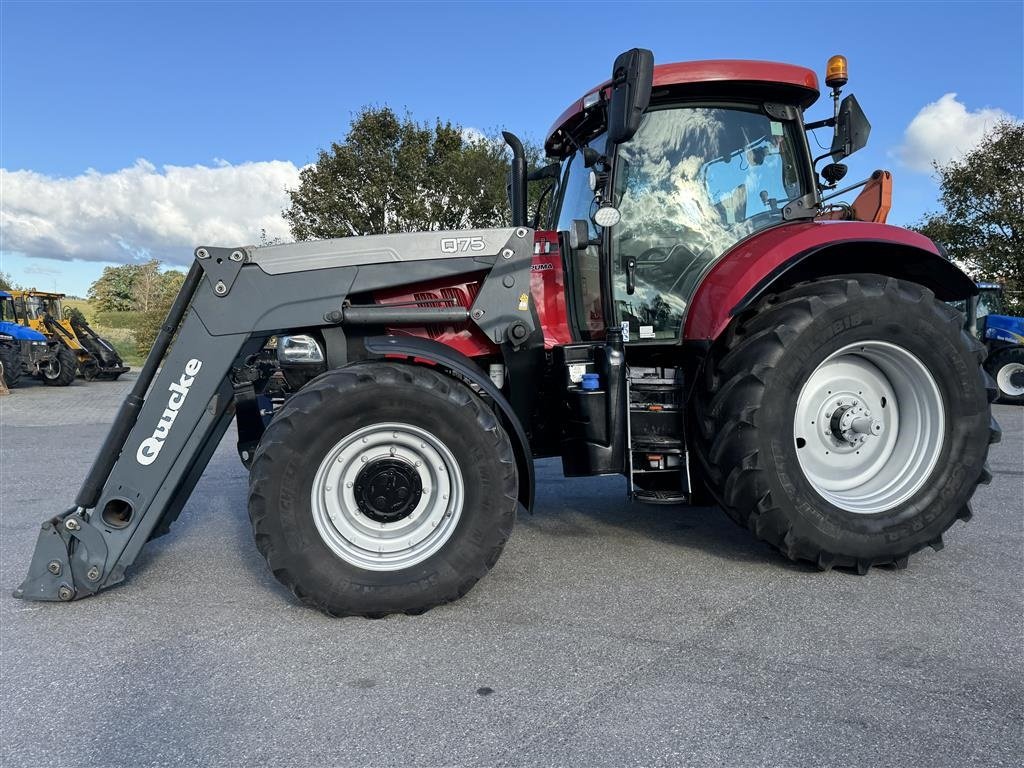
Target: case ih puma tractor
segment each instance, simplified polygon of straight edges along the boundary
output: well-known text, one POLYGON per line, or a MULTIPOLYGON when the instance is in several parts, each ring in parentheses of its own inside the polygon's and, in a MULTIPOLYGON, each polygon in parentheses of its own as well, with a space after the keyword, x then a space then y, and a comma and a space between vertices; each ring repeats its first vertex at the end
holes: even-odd
POLYGON ((864 145, 870 128, 854 97, 838 98, 847 79, 845 58, 829 60, 833 116, 807 124, 803 114, 820 95, 814 71, 791 65, 745 61, 708 61, 654 66, 651 52, 635 49, 616 58, 612 78, 569 106, 554 124, 544 146, 555 164, 531 176, 557 180, 551 207, 528 220, 526 164, 520 141, 506 134, 514 156, 509 181, 512 227, 356 237, 261 247, 200 247, 165 325, 71 508, 44 522, 20 598, 73 601, 120 582, 147 541, 169 529, 232 420, 237 422, 239 456, 250 472, 249 511, 257 545, 273 573, 305 603, 335 615, 415 614, 462 596, 496 563, 518 514, 534 505, 534 458, 560 456, 566 476, 621 475, 634 502, 720 504, 732 519, 792 559, 864 572, 873 565, 902 566, 923 547, 939 548, 947 528, 968 517, 976 485, 989 481, 985 456, 999 433, 990 415, 991 380, 981 368, 985 352, 948 301, 968 299, 977 288, 925 236, 883 224, 889 202, 890 176, 880 171, 858 186, 836 189, 846 169, 838 161, 864 145), (266 358, 272 336, 280 366, 297 389, 265 425, 258 399, 276 369, 266 358), (807 131, 832 128, 832 148, 814 158, 807 131), (859 186, 865 187, 850 206, 829 201, 859 186))

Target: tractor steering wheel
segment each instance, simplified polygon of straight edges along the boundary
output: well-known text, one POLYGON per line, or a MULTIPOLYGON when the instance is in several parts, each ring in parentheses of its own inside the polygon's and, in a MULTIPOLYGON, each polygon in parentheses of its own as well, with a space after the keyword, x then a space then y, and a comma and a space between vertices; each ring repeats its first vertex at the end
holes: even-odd
POLYGON ((638 272, 644 265, 656 265, 652 279, 648 278, 644 281, 664 294, 672 294, 686 273, 686 269, 697 259, 696 254, 688 247, 680 243, 675 243, 667 253, 663 248, 655 247, 649 248, 642 252, 637 259, 637 268, 638 272), (667 291, 663 286, 668 286, 667 291))

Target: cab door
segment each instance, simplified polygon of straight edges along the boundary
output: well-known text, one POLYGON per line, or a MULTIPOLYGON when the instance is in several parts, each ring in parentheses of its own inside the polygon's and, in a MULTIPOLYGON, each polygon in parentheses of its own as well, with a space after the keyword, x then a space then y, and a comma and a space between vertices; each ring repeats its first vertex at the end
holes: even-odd
POLYGON ((614 169, 613 198, 622 218, 609 234, 612 313, 629 342, 677 342, 686 310, 702 277, 714 262, 739 241, 764 228, 782 223, 785 203, 804 194, 806 187, 800 163, 800 120, 783 121, 770 116, 761 104, 687 103, 654 108, 648 112, 634 138, 618 147, 614 169))

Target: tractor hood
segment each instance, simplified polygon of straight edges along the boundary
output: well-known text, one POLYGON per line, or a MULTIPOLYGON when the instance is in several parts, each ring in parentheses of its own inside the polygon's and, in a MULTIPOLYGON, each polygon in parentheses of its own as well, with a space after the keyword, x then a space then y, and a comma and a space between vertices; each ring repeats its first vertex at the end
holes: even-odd
POLYGON ((984 336, 986 340, 1000 341, 1016 345, 1024 345, 1024 317, 1007 316, 990 314, 986 316, 984 336))
MULTIPOLYGON (((335 267, 358 266, 396 262, 418 262, 430 260, 495 256, 504 248, 515 232, 517 228, 495 228, 456 231, 357 236, 277 245, 250 249, 251 261, 267 274, 279 274, 335 267)), ((482 264, 481 270, 488 267, 482 264)))
POLYGON ((0 334, 6 334, 20 341, 33 341, 46 342, 46 336, 30 328, 15 323, 4 321, 0 321, 0 334))

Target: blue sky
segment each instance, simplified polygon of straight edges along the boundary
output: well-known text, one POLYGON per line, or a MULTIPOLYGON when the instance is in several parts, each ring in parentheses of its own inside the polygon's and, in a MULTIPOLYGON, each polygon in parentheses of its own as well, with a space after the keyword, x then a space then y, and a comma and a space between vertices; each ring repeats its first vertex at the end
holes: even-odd
MULTIPOLYGON (((606 77, 615 54, 632 46, 649 47, 659 62, 709 58, 772 59, 810 66, 820 73, 829 54, 844 53, 850 59, 851 85, 873 125, 869 147, 849 160, 851 180, 881 166, 893 169, 895 177, 893 223, 909 223, 936 206, 936 189, 914 147, 906 148, 905 129, 924 108, 955 92, 934 110, 971 121, 1003 113, 1024 116, 1024 3, 1001 3, 516 3, 27 3, 7 1, 0 6, 0 167, 14 175, 5 176, 3 265, 20 282, 82 294, 104 265, 148 252, 184 264, 199 237, 219 232, 255 241, 259 224, 271 221, 293 169, 314 160, 318 148, 343 135, 352 113, 368 103, 408 109, 419 120, 443 118, 481 129, 504 127, 539 141, 566 104, 606 77), (233 202, 211 216, 210 187, 233 202), (186 239, 194 216, 196 239, 186 239)), ((827 98, 811 109, 811 119, 827 114, 827 98)))

